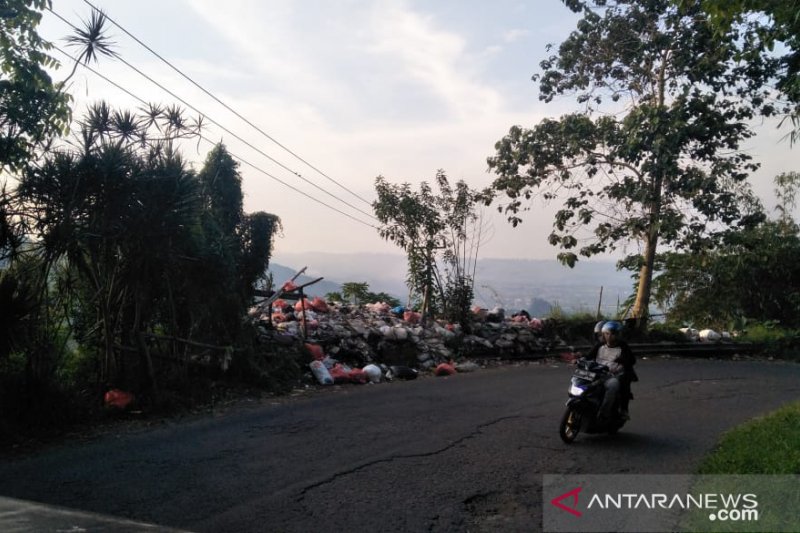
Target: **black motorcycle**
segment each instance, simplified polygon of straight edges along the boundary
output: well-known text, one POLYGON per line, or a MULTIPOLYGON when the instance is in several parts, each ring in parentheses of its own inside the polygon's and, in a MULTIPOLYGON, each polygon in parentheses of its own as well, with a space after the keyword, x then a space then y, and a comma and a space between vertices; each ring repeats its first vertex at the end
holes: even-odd
POLYGON ((602 422, 598 420, 598 414, 605 392, 604 382, 609 376, 609 370, 607 366, 592 360, 580 359, 577 363, 571 381, 566 411, 562 417, 559 428, 559 434, 564 443, 572 443, 581 431, 589 434, 598 433, 605 433, 614 434, 624 425, 627 419, 620 411, 619 400, 615 402, 610 419, 602 422))

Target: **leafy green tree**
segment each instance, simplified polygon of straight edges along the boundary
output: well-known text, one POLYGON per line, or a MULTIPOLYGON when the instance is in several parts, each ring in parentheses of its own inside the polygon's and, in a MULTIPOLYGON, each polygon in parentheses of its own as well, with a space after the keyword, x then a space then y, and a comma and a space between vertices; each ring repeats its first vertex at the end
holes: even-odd
POLYGON ((5 0, 0 18, 0 170, 15 172, 21 169, 33 155, 34 150, 45 144, 54 136, 65 132, 70 122, 70 96, 60 91, 45 69, 58 66, 58 62, 47 53, 49 46, 36 31, 42 15, 41 11, 51 4, 47 0, 5 0))
POLYGON ((654 298, 665 308, 671 321, 701 324, 722 328, 749 320, 764 322, 778 322, 787 327, 800 327, 800 228, 790 215, 796 205, 795 194, 800 182, 798 173, 786 173, 775 177, 778 219, 764 222, 755 227, 728 231, 718 249, 697 254, 675 253, 665 254, 659 269, 661 273, 654 280, 654 298))
POLYGON ((28 168, 22 175, 16 192, 26 231, 32 243, 30 252, 42 258, 41 284, 47 287, 54 267, 64 265, 75 273, 79 280, 74 289, 79 294, 84 312, 95 314, 88 329, 100 354, 100 380, 113 383, 119 376, 118 344, 138 346, 143 365, 153 386, 152 364, 143 335, 162 314, 157 309, 161 294, 171 294, 173 285, 183 283, 181 258, 193 255, 195 229, 199 226, 200 200, 196 179, 172 146, 174 139, 197 133, 176 109, 152 111, 142 118, 125 112, 114 112, 103 102, 91 106, 80 126, 78 149, 56 151, 44 158, 40 165, 28 168))
POLYGON ((394 185, 379 176, 375 183, 378 199, 372 206, 378 220, 383 224, 378 230, 381 237, 395 243, 406 252, 408 263, 408 273, 407 283, 412 294, 423 295, 423 314, 427 313, 434 286, 437 250, 444 248, 443 235, 445 225, 442 214, 438 211, 430 185, 426 182, 421 182, 419 192, 412 191, 410 184, 394 185))
POLYGON ((325 294, 325 300, 329 302, 340 302, 340 303, 345 301, 345 299, 341 293, 336 291, 325 294))
POLYGON ((202 235, 201 259, 191 268, 193 289, 185 294, 191 301, 184 305, 191 317, 186 322, 183 333, 210 342, 232 344, 240 331, 241 318, 251 304, 256 284, 266 270, 271 254, 274 235, 280 230, 280 220, 274 215, 261 212, 246 215, 243 210, 243 195, 238 164, 221 143, 210 151, 198 176, 201 187, 202 211, 201 217, 202 235), (186 330, 192 324, 193 331, 186 330))
MULTIPOLYGON (((787 49, 780 57, 781 69, 776 87, 788 100, 794 104, 793 109, 787 116, 794 123, 794 129, 790 135, 791 142, 796 142, 800 136, 800 15, 800 0, 701 0, 702 9, 710 16, 711 22, 719 32, 728 32, 748 18, 754 16, 766 16, 770 19, 762 29, 761 49, 756 52, 777 52, 779 42, 787 49)), ((679 5, 687 4, 686 0, 676 0, 679 5)))
POLYGON ((759 114, 773 113, 765 81, 775 77, 780 62, 763 54, 745 54, 760 38, 756 21, 723 35, 716 34, 694 4, 680 10, 667 0, 596 2, 565 0, 566 5, 583 17, 555 54, 541 62, 543 72, 533 77, 539 82, 540 99, 549 102, 562 95, 574 95, 584 111, 544 120, 530 129, 515 126, 496 145, 496 154, 487 161, 497 176, 486 196, 501 194, 509 201, 498 208, 506 211, 513 226, 520 222, 519 212, 529 208, 526 202, 540 193, 545 200, 563 198, 563 207, 557 212, 549 243, 564 250, 557 255, 565 265, 573 266, 579 255, 588 257, 634 243, 642 252, 630 255, 620 264, 638 272, 638 287, 632 315, 646 320, 657 251, 662 246, 698 252, 716 243, 726 226, 754 223, 763 217, 747 182, 747 175, 758 167, 739 147, 741 142, 753 135, 746 122, 759 114))
POLYGON ((761 322, 776 321, 787 327, 794 328, 800 327, 800 237, 797 226, 791 229, 776 221, 766 221, 757 227, 731 232, 718 249, 698 254, 666 254, 661 265, 662 271, 654 281, 654 299, 667 309, 669 321, 699 324, 710 327, 727 328, 743 319, 754 320, 761 322))
POLYGON ((369 295, 369 285, 365 282, 347 282, 342 285, 342 296, 353 303, 356 304, 364 303, 369 295))
POLYGON ((378 200, 373 203, 374 212, 382 225, 379 229, 380 237, 393 242, 403 249, 407 256, 409 272, 407 282, 411 292, 410 299, 421 296, 423 316, 427 316, 431 310, 439 308, 450 319, 466 316, 471 301, 475 264, 479 250, 480 238, 476 229, 480 226, 475 210, 476 194, 461 180, 452 188, 444 172, 440 170, 435 177, 440 194, 435 195, 428 182, 421 182, 419 192, 412 191, 410 184, 394 185, 379 176, 375 183, 378 200))

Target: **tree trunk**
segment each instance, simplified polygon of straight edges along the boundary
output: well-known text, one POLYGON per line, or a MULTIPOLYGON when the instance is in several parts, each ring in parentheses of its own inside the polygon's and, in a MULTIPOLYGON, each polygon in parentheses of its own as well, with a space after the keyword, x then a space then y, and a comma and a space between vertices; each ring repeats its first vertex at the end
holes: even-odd
POLYGON ((632 311, 632 315, 636 320, 637 329, 642 329, 646 324, 649 313, 649 303, 651 290, 658 236, 657 231, 651 230, 645 246, 644 261, 639 274, 639 281, 636 299, 632 311))
POLYGON ((141 330, 141 306, 138 293, 135 300, 135 313, 132 333, 136 342, 137 348, 139 353, 140 363, 143 365, 146 376, 147 386, 154 404, 158 404, 158 391, 156 381, 154 368, 150 352, 144 334, 141 330))

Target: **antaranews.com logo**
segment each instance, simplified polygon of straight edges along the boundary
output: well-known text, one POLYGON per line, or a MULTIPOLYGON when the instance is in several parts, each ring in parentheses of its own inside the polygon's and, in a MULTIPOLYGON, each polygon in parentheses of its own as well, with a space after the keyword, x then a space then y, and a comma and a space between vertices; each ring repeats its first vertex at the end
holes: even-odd
POLYGON ((637 531, 714 531, 722 527, 727 531, 800 531, 796 508, 781 509, 780 502, 789 503, 779 495, 779 486, 796 493, 800 476, 710 476, 642 475, 552 476, 544 476, 543 491, 543 530, 547 532, 568 531, 637 531), (768 523, 762 524, 762 508, 767 500, 772 503, 768 523))

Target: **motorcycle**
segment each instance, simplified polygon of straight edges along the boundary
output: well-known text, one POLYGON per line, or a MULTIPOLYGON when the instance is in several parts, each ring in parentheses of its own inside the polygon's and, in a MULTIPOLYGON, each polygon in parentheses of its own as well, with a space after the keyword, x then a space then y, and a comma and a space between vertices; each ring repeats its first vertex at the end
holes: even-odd
POLYGON ((604 382, 609 375, 608 367, 593 360, 579 359, 574 370, 569 390, 569 398, 566 404, 567 408, 562 417, 559 428, 559 435, 565 443, 572 443, 581 431, 588 434, 603 433, 615 434, 625 423, 627 419, 621 412, 618 399, 613 407, 611 417, 606 421, 599 421, 598 416, 605 392, 604 382))

